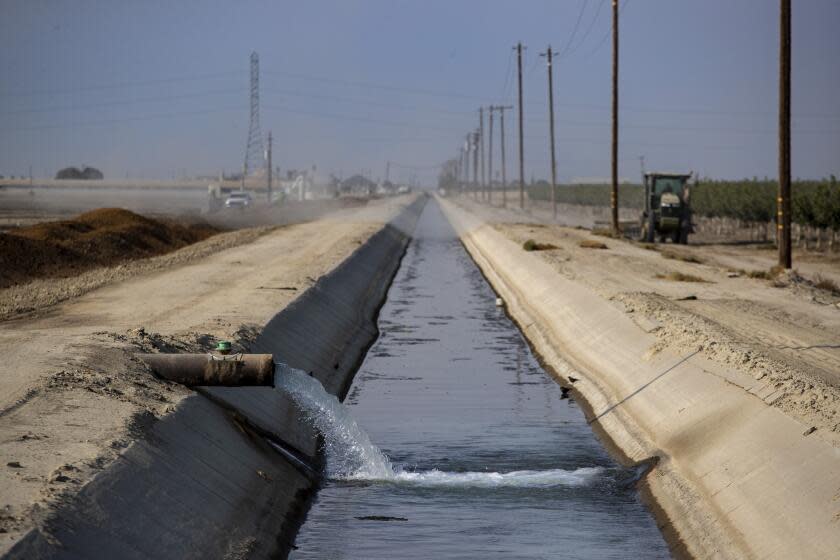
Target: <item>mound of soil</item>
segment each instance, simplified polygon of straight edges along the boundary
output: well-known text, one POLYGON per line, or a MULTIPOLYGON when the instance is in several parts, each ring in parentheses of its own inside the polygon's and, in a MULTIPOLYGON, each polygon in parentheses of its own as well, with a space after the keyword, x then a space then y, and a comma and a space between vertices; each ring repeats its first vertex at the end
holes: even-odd
POLYGON ((115 208, 103 208, 84 213, 74 219, 43 223, 16 229, 0 234, 0 289, 38 278, 72 276, 95 267, 112 266, 131 260, 164 254, 212 236, 220 230, 204 223, 197 223, 186 225, 144 217, 127 210, 115 208))

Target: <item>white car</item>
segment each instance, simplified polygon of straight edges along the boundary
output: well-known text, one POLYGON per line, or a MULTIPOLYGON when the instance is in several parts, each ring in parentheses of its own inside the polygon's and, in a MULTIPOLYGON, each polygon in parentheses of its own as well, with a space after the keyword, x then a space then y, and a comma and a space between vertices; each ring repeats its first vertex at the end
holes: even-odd
POLYGON ((225 202, 225 208, 244 208, 248 207, 252 204, 253 200, 249 192, 242 191, 234 191, 236 192, 231 192, 225 202))

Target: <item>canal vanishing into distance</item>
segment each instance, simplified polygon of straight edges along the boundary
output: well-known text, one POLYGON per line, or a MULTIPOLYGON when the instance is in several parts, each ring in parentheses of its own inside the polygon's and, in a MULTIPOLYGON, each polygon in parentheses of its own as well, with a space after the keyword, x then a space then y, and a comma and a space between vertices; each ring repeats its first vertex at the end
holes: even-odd
POLYGON ((309 412, 326 439, 328 479, 318 493, 294 544, 293 559, 454 558, 565 558, 584 559, 669 558, 669 552, 650 512, 643 506, 634 484, 641 469, 625 468, 612 459, 593 434, 575 400, 563 396, 560 386, 541 368, 519 330, 495 302, 496 295, 464 249, 436 201, 427 204, 379 318, 380 337, 368 353, 343 406, 320 390, 320 385, 303 374, 278 376, 309 412))

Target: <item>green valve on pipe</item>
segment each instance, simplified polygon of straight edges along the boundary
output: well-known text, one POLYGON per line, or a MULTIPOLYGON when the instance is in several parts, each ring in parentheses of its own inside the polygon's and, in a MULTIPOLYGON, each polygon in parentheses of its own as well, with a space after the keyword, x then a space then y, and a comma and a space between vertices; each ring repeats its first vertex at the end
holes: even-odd
POLYGON ((230 341, 223 341, 218 341, 216 349, 218 353, 225 355, 229 354, 231 351, 231 345, 230 341))

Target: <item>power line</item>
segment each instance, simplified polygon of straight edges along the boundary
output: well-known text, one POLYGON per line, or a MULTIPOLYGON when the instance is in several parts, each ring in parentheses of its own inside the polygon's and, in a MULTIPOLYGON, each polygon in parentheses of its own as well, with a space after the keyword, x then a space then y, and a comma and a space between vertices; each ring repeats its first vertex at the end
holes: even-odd
POLYGON ((566 56, 570 56, 573 54, 584 44, 591 33, 603 7, 605 0, 600 0, 594 16, 591 21, 583 37, 576 47, 566 54, 566 56))
MULTIPOLYGON (((34 108, 0 112, 0 114, 9 116, 27 114, 94 109, 106 107, 190 99, 213 95, 241 94, 246 88, 237 88, 173 95, 152 97, 78 105, 55 106, 40 108, 34 108)), ((409 111, 427 111, 454 116, 471 117, 474 111, 456 111, 437 108, 429 108, 390 103, 373 100, 331 95, 299 90, 261 87, 262 92, 306 98, 322 99, 348 103, 398 109, 409 111)), ((703 109, 661 109, 621 105, 621 110, 628 112, 673 114, 686 114, 745 117, 777 117, 777 113, 772 111, 719 111, 703 109)), ((840 119, 840 115, 807 113, 793 115, 793 120, 806 119, 840 119)), ((579 103, 555 103, 556 106, 593 109, 608 111, 609 107, 597 104, 579 103)), ((743 129, 716 129, 673 127, 660 127, 653 125, 622 125, 655 128, 675 128, 687 130, 729 130, 737 132, 751 132, 743 129)), ((577 125, 598 125, 602 123, 578 121, 564 121, 564 124, 577 125)), ((524 120, 544 123, 544 117, 531 117, 524 120)), ((838 131, 814 131, 818 133, 834 133, 838 131)), ((777 133, 775 129, 760 132, 777 133)), ((813 131, 795 131, 808 134, 813 131)))
POLYGON ((31 131, 53 129, 71 128, 108 125, 130 122, 175 118, 218 113, 232 111, 242 111, 242 106, 215 109, 150 115, 94 121, 89 121, 51 125, 11 128, 5 130, 14 131, 31 131))
POLYGON ((3 115, 13 115, 67 111, 71 111, 91 109, 97 109, 105 107, 136 104, 136 103, 159 102, 184 99, 199 98, 211 95, 228 94, 240 94, 246 89, 242 88, 237 89, 217 90, 208 92, 144 98, 129 100, 105 102, 83 105, 56 106, 37 109, 26 109, 0 113, 3 115))
POLYGON ((438 130, 455 133, 460 129, 434 126, 420 125, 416 123, 405 121, 393 121, 348 115, 335 114, 304 110, 292 109, 292 108, 268 105, 262 105, 263 109, 274 110, 288 113, 329 119, 342 120, 387 126, 408 127, 416 129, 438 130))
MULTIPOLYGON (((610 37, 611 33, 611 28, 609 28, 600 41, 596 47, 586 55, 587 59, 592 57, 605 43, 608 38, 610 37)), ((619 11, 619 15, 623 12, 628 0, 624 0, 621 6, 619 11)))
MULTIPOLYGON (((206 92, 144 98, 121 101, 112 101, 79 105, 56 106, 43 108, 33 108, 2 112, 1 114, 10 115, 71 110, 79 110, 140 103, 195 98, 205 95, 218 95, 240 93, 243 88, 212 90, 206 92)), ((261 86, 262 92, 283 94, 309 98, 319 98, 344 102, 409 110, 419 109, 467 117, 472 114, 472 110, 454 111, 436 108, 427 109, 378 101, 323 94, 298 90, 267 87, 261 86)), ((181 78, 172 78, 85 87, 74 90, 58 90, 5 93, 0 96, 35 95, 39 93, 67 93, 77 91, 92 91, 98 89, 111 89, 164 83, 193 81, 237 74, 242 75, 241 71, 220 73, 181 78)), ((685 114, 731 116, 766 116, 777 117, 777 111, 727 111, 693 108, 681 108, 668 109, 645 107, 621 104, 622 111, 671 114, 685 114)), ((801 113, 793 115, 794 119, 814 118, 825 119, 840 119, 840 114, 801 113)), ((557 106, 588 108, 599 110, 609 110, 609 106, 587 103, 556 103, 557 106)), ((450 94, 455 96, 473 99, 483 99, 485 97, 450 94)), ((412 90, 379 86, 417 93, 425 93, 420 90, 412 90)), ((317 78, 309 76, 310 79, 336 81, 326 78, 317 78)), ((512 51, 508 66, 512 69, 512 51)), ((506 90, 513 81, 507 80, 506 90)), ((441 92, 434 95, 449 95, 441 92)), ((535 69, 537 60, 531 65, 535 69)), ((270 73, 263 70, 263 74, 270 73)))
POLYGON ((578 17, 573 30, 567 42, 560 52, 559 57, 562 58, 568 50, 572 43, 576 35, 584 13, 586 6, 586 0, 581 0, 581 8, 579 12, 578 17))
POLYGON ((352 81, 301 74, 270 71, 265 71, 265 75, 293 78, 305 80, 314 81, 374 89, 419 95, 423 95, 439 97, 458 98, 470 100, 483 99, 483 97, 455 92, 446 92, 431 90, 418 89, 356 81, 352 81))
POLYGON ((157 85, 167 83, 171 83, 197 81, 208 79, 213 79, 225 76, 242 75, 241 71, 234 72, 225 72, 188 77, 168 78, 130 82, 123 82, 108 84, 85 86, 77 88, 49 90, 35 90, 16 92, 0 92, 0 97, 24 97, 38 95, 52 95, 63 94, 110 89, 118 89, 139 87, 149 85, 157 85))
MULTIPOLYGON (((9 131, 31 131, 96 126, 172 118, 211 114, 243 110, 243 106, 230 106, 205 110, 172 112, 119 118, 88 121, 77 121, 69 123, 40 125, 5 128, 9 131)), ((408 121, 393 121, 349 115, 325 113, 271 105, 262 104, 262 109, 327 119, 344 120, 384 126, 407 127, 451 133, 456 132, 460 129, 416 124, 408 121)), ((767 129, 755 130, 744 129, 687 127, 651 125, 622 124, 622 128, 631 128, 661 130, 715 132, 731 132, 749 134, 776 134, 776 130, 767 129)), ((603 126, 604 122, 590 121, 557 120, 558 124, 566 126, 603 126)), ((800 130, 792 129, 792 134, 838 134, 840 131, 832 130, 800 130)), ((544 125, 545 118, 532 117, 524 120, 544 125)), ((442 140, 450 136, 442 136, 428 139, 428 141, 442 140)), ((570 138, 561 138, 557 141, 576 141, 582 139, 570 138)), ((533 140, 538 137, 530 136, 525 138, 533 140)))
MULTIPOLYGON (((743 134, 777 134, 777 130, 773 129, 750 129, 728 128, 706 127, 694 127, 678 126, 656 125, 622 124, 622 128, 632 128, 656 130, 677 131, 708 132, 727 132, 743 134)), ((560 120, 559 123, 570 126, 604 126, 604 121, 582 121, 560 120)), ((822 129, 820 130, 794 130, 795 133, 802 134, 840 134, 840 130, 832 130, 822 129)), ((538 123, 545 123, 545 118, 535 118, 527 118, 526 121, 538 123)))
MULTIPOLYGON (((238 88, 236 89, 214 90, 205 92, 143 98, 136 99, 104 102, 79 105, 68 105, 26 109, 4 112, 0 112, 0 115, 13 115, 96 109, 105 107, 129 105, 142 103, 172 101, 197 98, 213 95, 234 94, 241 94, 246 88, 238 88)), ((456 116, 464 116, 471 115, 472 111, 455 111, 436 108, 428 109, 420 107, 381 102, 367 99, 359 99, 286 89, 272 88, 261 88, 261 92, 300 97, 321 99, 358 104, 412 111, 422 110, 456 116)))
MULTIPOLYGON (((777 113, 770 111, 720 111, 705 109, 696 109, 692 108, 680 109, 661 109, 621 104, 620 107, 622 111, 645 113, 704 115, 727 117, 777 117, 777 113)), ((558 103, 559 106, 578 108, 587 108, 600 111, 610 111, 609 107, 604 105, 585 103, 570 103, 558 103)), ((825 119, 840 119, 840 114, 833 114, 801 113, 793 116, 798 119, 812 118, 825 119)), ((528 100, 536 102, 536 98, 528 100)))
POLYGON ((505 101, 506 99, 508 87, 510 83, 510 78, 512 74, 513 51, 510 51, 507 66, 505 73, 505 79, 500 98, 501 101, 505 101))
POLYGON ((297 90, 293 90, 277 88, 263 88, 263 92, 285 95, 289 95, 299 97, 321 99, 386 108, 392 108, 410 111, 419 111, 417 110, 432 111, 438 113, 466 117, 472 115, 473 111, 457 111, 434 108, 429 109, 422 107, 380 102, 375 100, 353 98, 324 94, 314 93, 297 90))
POLYGON ((417 165, 415 164, 403 164, 390 161, 390 165, 394 167, 402 168, 420 171, 421 170, 426 170, 437 169, 443 166, 444 164, 417 165))

